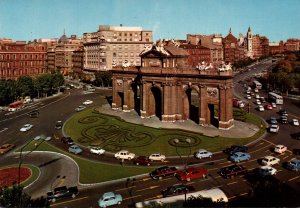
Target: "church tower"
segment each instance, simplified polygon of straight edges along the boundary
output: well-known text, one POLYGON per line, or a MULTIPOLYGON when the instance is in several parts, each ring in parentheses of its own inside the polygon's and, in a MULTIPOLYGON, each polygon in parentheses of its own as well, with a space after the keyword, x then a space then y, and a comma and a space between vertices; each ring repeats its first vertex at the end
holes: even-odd
POLYGON ((250 26, 249 26, 246 38, 247 40, 247 56, 251 58, 253 58, 253 36, 250 26))

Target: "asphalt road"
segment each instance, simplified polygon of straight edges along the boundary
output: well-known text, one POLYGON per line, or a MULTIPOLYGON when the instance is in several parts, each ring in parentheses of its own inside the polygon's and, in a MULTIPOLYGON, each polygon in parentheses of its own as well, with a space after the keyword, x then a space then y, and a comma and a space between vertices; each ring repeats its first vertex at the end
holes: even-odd
MULTIPOLYGON (((65 120, 74 114, 74 109, 86 99, 90 99, 94 100, 94 105, 99 105, 107 102, 105 96, 110 95, 111 91, 101 91, 91 94, 83 94, 81 90, 73 89, 67 97, 49 105, 43 103, 44 108, 40 109, 41 114, 39 118, 33 119, 29 118, 25 115, 4 122, 0 120, 0 131, 1 143, 3 143, 2 138, 6 141, 19 144, 24 143, 33 136, 43 134, 52 135, 54 131, 54 125, 57 120, 65 120), (17 133, 18 129, 24 124, 30 122, 35 125, 33 129, 27 133, 17 133), (99 99, 94 98, 99 95, 99 99)), ((64 199, 52 204, 52 207, 97 207, 97 201, 104 192, 113 191, 122 195, 124 200, 121 207, 128 207, 139 201, 161 198, 161 191, 169 186, 180 182, 176 178, 172 177, 157 181, 151 179, 147 174, 130 180, 126 179, 100 184, 96 186, 87 187, 80 190, 80 194, 74 199, 64 199)), ((291 151, 294 148, 300 148, 300 143, 291 137, 291 134, 299 131, 299 127, 296 127, 289 124, 280 124, 280 131, 276 134, 267 133, 264 139, 251 146, 249 152, 252 157, 249 161, 241 163, 251 170, 260 166, 260 159, 267 155, 272 155, 281 159, 280 165, 275 167, 278 171, 276 178, 280 181, 285 183, 294 190, 299 191, 300 176, 296 173, 287 170, 281 165, 285 162, 295 158, 291 151), (284 154, 278 155, 273 152, 274 145, 283 144, 288 147, 288 151, 284 154)), ((209 171, 209 177, 206 179, 199 179, 186 183, 194 186, 197 190, 201 190, 216 187, 220 187, 226 194, 231 199, 241 195, 246 195, 252 191, 253 183, 253 177, 250 175, 239 176, 232 179, 224 179, 218 173, 219 169, 232 164, 227 158, 225 154, 221 153, 216 155, 211 159, 203 159, 200 161, 189 157, 188 162, 197 166, 205 166, 209 171), (197 165, 198 162, 204 163, 197 165)), ((242 97, 246 94, 238 81, 248 79, 258 72, 269 67, 271 63, 261 63, 252 67, 250 71, 245 72, 238 75, 234 78, 235 84, 235 94, 242 97)), ((300 118, 298 107, 299 103, 293 100, 285 99, 282 108, 288 109, 289 115, 289 119, 296 117, 300 118)), ((259 115, 267 121, 270 117, 274 115, 279 118, 276 109, 263 112, 258 112, 255 108, 254 99, 252 99, 251 111, 259 115)), ((86 151, 82 156, 97 160, 103 160, 106 162, 119 162, 111 156, 100 158, 96 156, 92 156, 86 151)), ((159 163, 156 165, 183 165, 185 162, 178 160, 175 161, 171 159, 164 163, 159 163)), ((60 142, 54 140, 53 142, 59 147, 64 148, 60 142)), ((132 163, 126 161, 124 168, 132 163)), ((264 92, 259 93, 264 95, 264 92)), ((49 180, 47 185, 49 187, 49 180)))

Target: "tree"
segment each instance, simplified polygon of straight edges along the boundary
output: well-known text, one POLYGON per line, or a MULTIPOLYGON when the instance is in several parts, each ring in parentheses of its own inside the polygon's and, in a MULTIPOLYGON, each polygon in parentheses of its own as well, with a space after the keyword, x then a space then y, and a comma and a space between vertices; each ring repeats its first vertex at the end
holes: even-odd
POLYGON ((32 96, 34 92, 34 90, 33 79, 31 77, 27 76, 20 76, 17 81, 16 85, 17 89, 16 88, 17 94, 17 95, 22 97, 27 96, 32 96))
POLYGON ((111 71, 102 71, 100 72, 96 72, 95 75, 95 85, 101 85, 103 87, 107 86, 111 86, 111 83, 112 75, 111 71))
POLYGON ((64 78, 62 74, 58 72, 53 74, 52 75, 52 87, 53 89, 57 89, 59 93, 60 87, 61 86, 64 84, 64 78))
POLYGON ((288 60, 280 60, 278 63, 277 67, 277 71, 283 71, 281 72, 291 73, 293 69, 290 61, 288 60))

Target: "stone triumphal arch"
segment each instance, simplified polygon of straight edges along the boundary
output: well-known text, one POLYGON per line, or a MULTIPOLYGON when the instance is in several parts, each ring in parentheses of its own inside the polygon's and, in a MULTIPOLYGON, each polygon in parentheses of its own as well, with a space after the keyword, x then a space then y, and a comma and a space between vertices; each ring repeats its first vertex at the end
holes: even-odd
POLYGON ((137 67, 124 65, 113 68, 113 95, 112 108, 122 110, 125 112, 136 110, 139 114, 141 118, 148 118, 152 116, 157 116, 161 121, 166 122, 182 121, 190 119, 201 125, 208 125, 212 124, 221 129, 230 129, 233 125, 233 115, 232 110, 233 88, 232 71, 228 64, 220 67, 216 67, 203 63, 198 65, 195 69, 187 65, 187 53, 182 49, 172 45, 168 46, 154 46, 150 49, 146 50, 141 54, 142 62, 142 67, 137 67))

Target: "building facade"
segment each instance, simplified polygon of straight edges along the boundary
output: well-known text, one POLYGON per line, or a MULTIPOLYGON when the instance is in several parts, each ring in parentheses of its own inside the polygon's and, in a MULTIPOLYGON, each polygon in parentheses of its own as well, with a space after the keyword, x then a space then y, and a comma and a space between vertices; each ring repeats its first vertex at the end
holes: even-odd
POLYGON ((8 42, 0 42, 0 78, 7 79, 15 79, 21 76, 34 76, 48 72, 47 71, 47 48, 46 44, 42 43, 31 42, 27 43, 24 41, 8 42))
POLYGON ((150 49, 145 51, 141 54, 142 60, 142 67, 118 66, 112 69, 113 77, 113 96, 112 109, 121 110, 125 112, 136 110, 142 118, 146 119, 153 116, 157 116, 161 121, 166 122, 184 121, 190 119, 201 125, 215 125, 221 129, 230 129, 233 125, 232 101, 233 97, 233 76, 231 70, 222 71, 215 68, 211 68, 203 70, 195 68, 189 66, 187 60, 188 55, 185 50, 168 45, 170 46, 154 46, 150 49), (218 120, 214 114, 214 107, 218 105, 218 120))
POLYGON ((300 49, 300 39, 289 39, 285 42, 284 47, 285 51, 289 51, 287 52, 294 51, 299 51, 300 49))
POLYGON ((279 41, 281 42, 270 42, 269 45, 269 52, 271 55, 274 54, 280 54, 284 52, 284 45, 283 41, 279 41))
POLYGON ((227 63, 232 63, 245 59, 245 53, 244 46, 239 43, 238 39, 234 36, 232 34, 230 28, 228 35, 224 38, 223 39, 224 58, 224 61, 227 63))
POLYGON ((77 79, 79 78, 82 79, 83 77, 83 46, 78 49, 74 51, 73 52, 72 58, 73 66, 73 77, 77 79))
POLYGON ((122 65, 123 63, 127 63, 134 66, 141 66, 141 60, 140 55, 141 51, 143 51, 145 47, 151 47, 153 43, 152 36, 152 31, 144 30, 140 27, 109 26, 100 25, 97 32, 89 33, 84 33, 84 72, 93 72, 111 70, 113 66, 122 65))
POLYGON ((221 64, 224 60, 223 51, 222 39, 222 35, 221 34, 203 35, 199 35, 187 34, 187 42, 194 45, 200 45, 210 49, 210 55, 211 63, 216 66, 221 64))
POLYGON ((199 63, 203 62, 207 63, 211 63, 210 49, 206 47, 200 45, 186 44, 180 44, 180 46, 179 47, 187 51, 189 55, 188 58, 188 64, 193 67, 196 67, 199 63))

